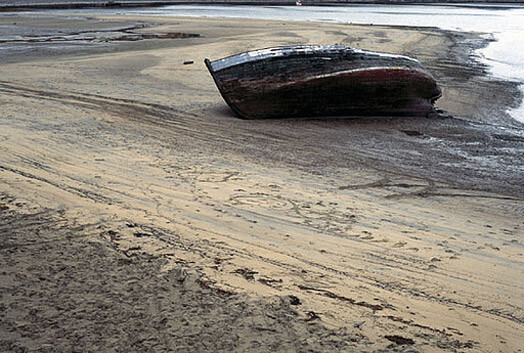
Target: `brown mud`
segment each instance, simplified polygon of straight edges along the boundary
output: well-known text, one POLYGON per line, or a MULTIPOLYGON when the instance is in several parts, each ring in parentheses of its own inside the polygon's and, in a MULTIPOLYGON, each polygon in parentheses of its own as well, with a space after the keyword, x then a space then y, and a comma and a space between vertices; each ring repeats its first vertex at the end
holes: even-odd
POLYGON ((141 40, 71 41, 59 47, 54 42, 2 43, 0 91, 0 256, 0 350, 10 352, 172 351, 423 352, 517 352, 522 349, 523 309, 522 267, 524 138, 521 126, 504 112, 519 97, 515 85, 490 79, 472 56, 472 48, 486 44, 479 36, 422 29, 261 21, 114 17, 101 18, 46 16, 27 15, 0 15, 4 39, 28 32, 67 36, 81 30, 93 33, 133 31, 141 40), (431 70, 445 90, 438 104, 455 118, 298 119, 243 121, 236 118, 222 100, 202 61, 264 46, 337 42, 365 49, 389 51, 415 56, 431 70), (200 34, 196 37, 168 38, 170 33, 200 34))

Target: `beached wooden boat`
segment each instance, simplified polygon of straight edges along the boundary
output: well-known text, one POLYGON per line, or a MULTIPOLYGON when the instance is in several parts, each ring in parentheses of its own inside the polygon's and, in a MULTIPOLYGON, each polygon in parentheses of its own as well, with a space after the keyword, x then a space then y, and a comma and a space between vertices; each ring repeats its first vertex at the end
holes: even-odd
POLYGON ((425 116, 434 111, 433 103, 441 96, 441 91, 432 75, 416 60, 405 56, 354 49, 339 45, 333 46, 304 46, 282 47, 262 49, 239 54, 213 61, 206 59, 205 63, 225 101, 238 116, 246 119, 325 116, 425 116))

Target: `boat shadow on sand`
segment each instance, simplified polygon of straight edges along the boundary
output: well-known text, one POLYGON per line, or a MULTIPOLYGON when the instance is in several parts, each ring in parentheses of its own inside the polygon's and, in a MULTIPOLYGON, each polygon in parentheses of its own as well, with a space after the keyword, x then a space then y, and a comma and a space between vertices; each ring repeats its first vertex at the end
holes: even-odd
POLYGON ((295 122, 302 124, 306 124, 309 122, 330 122, 339 123, 343 122, 348 125, 364 123, 381 124, 387 125, 392 122, 405 121, 417 121, 426 122, 429 120, 440 120, 457 119, 467 121, 467 119, 459 118, 442 109, 435 108, 434 112, 419 116, 395 116, 394 114, 388 115, 330 115, 320 116, 316 115, 308 116, 276 116, 267 118, 249 119, 240 119, 233 110, 225 104, 220 104, 208 109, 208 112, 213 115, 225 119, 230 119, 239 121, 243 121, 247 123, 262 122, 266 121, 274 124, 280 121, 295 122))

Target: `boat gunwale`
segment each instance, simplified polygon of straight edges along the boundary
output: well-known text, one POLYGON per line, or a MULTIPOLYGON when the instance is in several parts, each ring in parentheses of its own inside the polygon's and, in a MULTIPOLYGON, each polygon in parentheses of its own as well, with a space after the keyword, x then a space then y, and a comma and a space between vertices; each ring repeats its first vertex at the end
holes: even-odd
POLYGON ((214 72, 218 72, 223 70, 250 63, 276 58, 284 58, 292 56, 309 55, 327 55, 337 53, 346 53, 368 55, 374 55, 380 57, 384 57, 402 59, 417 64, 431 76, 431 74, 422 64, 419 60, 404 55, 384 52, 366 50, 348 47, 336 44, 338 45, 305 45, 289 46, 269 47, 253 50, 231 55, 226 57, 210 61, 209 65, 212 67, 214 72), (238 60, 229 64, 221 65, 217 64, 231 61, 236 57, 248 60, 238 60), (251 53, 263 53, 258 55, 251 55, 251 53), (272 55, 268 54, 271 51, 275 53, 272 55), (299 50, 301 49, 312 49, 310 50, 299 50), (289 52, 284 50, 289 48, 289 52))

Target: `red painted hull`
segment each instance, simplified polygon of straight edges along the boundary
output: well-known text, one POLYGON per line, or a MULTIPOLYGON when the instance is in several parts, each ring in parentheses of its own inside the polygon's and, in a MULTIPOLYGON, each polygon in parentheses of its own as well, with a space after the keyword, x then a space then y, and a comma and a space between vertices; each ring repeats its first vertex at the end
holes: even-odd
POLYGON ((248 60, 244 61, 234 57, 225 58, 234 62, 232 66, 226 61, 214 66, 209 60, 205 61, 224 99, 239 117, 249 119, 295 117, 334 116, 424 116, 434 111, 433 102, 440 97, 441 92, 432 76, 415 60, 399 56, 371 53, 371 59, 367 59, 368 52, 358 51, 357 59, 345 52, 337 51, 329 57, 325 51, 320 53, 322 62, 313 54, 298 56, 281 56, 252 60, 256 55, 247 56, 248 60), (324 62, 328 67, 319 66, 324 62), (272 68, 277 72, 272 74, 272 68), (290 65, 286 67, 286 60, 290 65))

